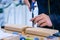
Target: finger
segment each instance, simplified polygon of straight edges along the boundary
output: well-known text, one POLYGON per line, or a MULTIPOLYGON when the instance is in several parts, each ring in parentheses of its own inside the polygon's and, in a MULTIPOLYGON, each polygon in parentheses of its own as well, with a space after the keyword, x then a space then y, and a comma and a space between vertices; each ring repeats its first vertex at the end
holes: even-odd
POLYGON ((36 18, 33 18, 29 21, 32 21, 36 18))
POLYGON ((35 17, 30 20, 30 21, 34 21, 39 15, 35 17))
POLYGON ((35 17, 30 20, 30 21, 34 21, 36 22, 35 23, 44 17, 45 16, 41 16, 44 14, 41 14, 35 17), (37 21, 35 21, 35 20, 36 20, 37 21))
POLYGON ((40 22, 38 21, 43 20, 43 19, 42 15, 41 17, 37 17, 34 22, 35 23, 40 22))
POLYGON ((48 25, 46 23, 42 23, 40 26, 43 27, 48 25))
POLYGON ((37 21, 37 25, 40 25, 46 22, 46 20, 44 18, 42 21, 41 19, 38 23, 37 21))

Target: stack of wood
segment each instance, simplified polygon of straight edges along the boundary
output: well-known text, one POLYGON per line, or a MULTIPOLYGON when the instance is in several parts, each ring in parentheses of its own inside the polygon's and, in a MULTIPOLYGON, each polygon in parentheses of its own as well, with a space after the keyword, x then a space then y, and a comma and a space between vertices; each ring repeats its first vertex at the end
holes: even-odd
MULTIPOLYGON (((31 37, 37 37, 41 39, 42 40, 46 39, 46 37, 51 36, 54 34, 60 32, 57 30, 44 28, 35 28, 27 26, 22 25, 24 26, 16 25, 5 25, 5 29, 8 30, 18 32, 24 34, 26 35, 24 36, 31 37)), ((58 39, 60 40, 59 37, 58 39)))

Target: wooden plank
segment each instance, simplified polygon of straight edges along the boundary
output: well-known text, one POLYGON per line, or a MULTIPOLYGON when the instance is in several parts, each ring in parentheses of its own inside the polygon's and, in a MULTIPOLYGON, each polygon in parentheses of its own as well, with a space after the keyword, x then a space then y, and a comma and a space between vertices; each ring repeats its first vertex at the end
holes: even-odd
POLYGON ((51 29, 43 28, 27 28, 25 32, 25 33, 30 34, 42 36, 50 36, 54 34, 55 33, 59 32, 60 31, 51 29))
POLYGON ((27 27, 28 29, 28 26, 24 25, 23 26, 19 25, 5 25, 5 29, 8 30, 18 32, 22 32, 23 33, 24 32, 27 27))

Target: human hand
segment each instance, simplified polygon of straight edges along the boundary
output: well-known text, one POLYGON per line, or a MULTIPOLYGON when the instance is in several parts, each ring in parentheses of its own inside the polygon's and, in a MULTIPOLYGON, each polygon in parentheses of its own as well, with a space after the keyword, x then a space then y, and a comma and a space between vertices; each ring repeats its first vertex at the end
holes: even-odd
POLYGON ((42 27, 46 26, 51 27, 52 25, 52 23, 49 16, 43 13, 39 15, 34 18, 31 19, 32 22, 33 20, 35 24, 38 23, 36 24, 42 27))

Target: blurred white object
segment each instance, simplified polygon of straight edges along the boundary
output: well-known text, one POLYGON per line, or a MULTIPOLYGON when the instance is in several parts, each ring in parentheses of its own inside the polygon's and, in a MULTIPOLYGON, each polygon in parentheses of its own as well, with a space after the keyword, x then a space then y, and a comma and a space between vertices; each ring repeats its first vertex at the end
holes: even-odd
POLYGON ((3 26, 4 24, 4 11, 3 13, 4 9, 3 11, 3 5, 4 4, 0 3, 0 26, 3 26))
POLYGON ((14 5, 15 4, 19 4, 19 0, 13 0, 14 5))
POLYGON ((27 8, 24 10, 26 11, 25 16, 25 22, 27 26, 31 26, 32 28, 32 22, 30 21, 32 17, 32 12, 30 12, 29 7, 28 9, 28 5, 27 8))
POLYGON ((2 0, 2 2, 0 3, 2 3, 4 8, 8 7, 12 2, 12 0, 7 1, 9 0, 2 0))
MULTIPOLYGON (((38 9, 37 0, 34 5, 34 9, 33 12, 35 18, 38 14, 38 9)), ((34 27, 37 27, 37 24, 35 24, 34 27)))
MULTIPOLYGON (((37 0, 34 5, 35 6, 36 6, 33 13, 34 13, 34 17, 36 17, 38 14, 38 9, 37 0)), ((35 24, 34 27, 37 27, 37 24, 35 24)))
MULTIPOLYGON (((15 3, 13 2, 9 7, 4 9, 5 17, 5 23, 8 24, 13 24, 22 25, 26 25, 31 26, 30 18, 31 19, 32 18, 31 13, 29 10, 27 5, 20 5, 16 7, 15 3)), ((18 3, 18 0, 15 2, 18 3)))
POLYGON ((38 15, 38 9, 37 0, 34 5, 35 6, 37 7, 34 8, 34 12, 32 13, 34 13, 34 17, 38 15))
POLYGON ((0 27, 0 33, 4 33, 3 32, 0 27))
POLYGON ((19 40, 20 39, 18 35, 9 34, 9 33, 0 32, 0 40, 19 40))
POLYGON ((4 12, 0 13, 0 26, 4 26, 5 23, 4 19, 5 21, 5 17, 4 8, 5 8, 10 4, 12 0, 7 1, 9 0, 1 0, 0 5, 0 9, 3 9, 3 11, 4 12))
MULTIPOLYGON (((10 6, 9 7, 4 9, 5 17, 5 23, 8 24, 16 24, 20 25, 24 24, 22 25, 32 26, 32 22, 30 20, 32 17, 32 11, 31 13, 27 5, 23 4, 25 5, 21 5, 17 6, 15 5, 19 3, 19 0, 14 0, 16 1, 12 1, 10 6)), ((34 5, 36 6, 34 12, 34 16, 37 16, 38 14, 38 10, 37 1, 34 5)), ((24 3, 24 0, 23 1, 24 3)))

